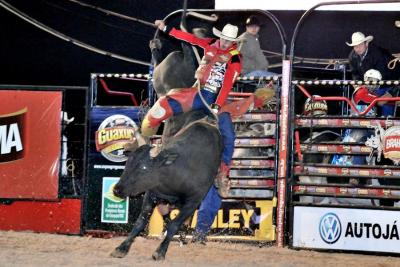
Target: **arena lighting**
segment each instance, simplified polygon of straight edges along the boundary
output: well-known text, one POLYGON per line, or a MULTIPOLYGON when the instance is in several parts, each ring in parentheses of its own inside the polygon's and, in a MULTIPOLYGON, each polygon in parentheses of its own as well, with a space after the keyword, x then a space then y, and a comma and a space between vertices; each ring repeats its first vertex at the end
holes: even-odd
MULTIPOLYGON (((303 0, 299 1, 287 0, 282 0, 278 1, 272 0, 266 0, 262 1, 258 0, 234 1, 228 0, 215 0, 215 9, 249 9, 274 10, 307 10, 317 4, 325 2, 332 2, 332 0, 303 0)), ((400 11, 400 3, 377 3, 375 4, 365 4, 343 5, 335 5, 323 7, 318 8, 318 10, 335 10, 358 11, 400 11)))

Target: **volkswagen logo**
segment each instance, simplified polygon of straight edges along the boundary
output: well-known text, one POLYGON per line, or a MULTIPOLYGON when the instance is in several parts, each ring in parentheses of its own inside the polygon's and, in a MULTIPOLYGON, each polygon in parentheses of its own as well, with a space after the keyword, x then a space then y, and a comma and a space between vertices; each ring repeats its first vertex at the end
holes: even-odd
POLYGON ((327 213, 321 218, 319 226, 319 230, 322 240, 328 244, 332 244, 334 243, 340 238, 342 229, 340 220, 339 219, 337 215, 333 213, 327 213))

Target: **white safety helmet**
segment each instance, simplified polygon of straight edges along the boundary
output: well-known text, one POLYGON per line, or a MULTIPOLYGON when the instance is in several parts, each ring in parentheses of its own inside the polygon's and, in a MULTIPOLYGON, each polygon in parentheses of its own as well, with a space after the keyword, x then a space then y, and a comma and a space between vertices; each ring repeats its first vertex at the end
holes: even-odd
POLYGON ((374 69, 369 69, 369 70, 365 72, 364 77, 364 81, 371 81, 369 80, 374 79, 375 81, 379 81, 382 80, 382 76, 380 72, 378 70, 374 69))
MULTIPOLYGON (((304 108, 304 115, 307 116, 323 116, 327 115, 328 111, 328 106, 326 101, 324 100, 318 100, 318 101, 311 99, 313 98, 309 98, 305 101, 304 108)), ((312 95, 315 97, 321 97, 318 95, 312 95)))
MULTIPOLYGON (((366 71, 364 75, 364 81, 367 82, 378 82, 382 79, 382 75, 381 74, 378 70, 374 69, 370 69, 366 71)), ((378 84, 368 84, 370 85, 366 85, 366 87, 368 90, 368 91, 372 93, 380 87, 380 85, 378 84)))

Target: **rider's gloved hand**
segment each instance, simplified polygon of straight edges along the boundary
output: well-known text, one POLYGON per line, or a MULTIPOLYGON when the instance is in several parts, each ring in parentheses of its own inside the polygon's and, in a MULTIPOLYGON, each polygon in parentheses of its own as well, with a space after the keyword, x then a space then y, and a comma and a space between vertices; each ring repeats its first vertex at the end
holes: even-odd
POLYGON ((214 114, 217 115, 219 111, 220 107, 218 104, 214 103, 212 104, 211 105, 211 109, 214 114))
POLYGON ((163 20, 155 20, 154 24, 162 31, 165 31, 166 27, 166 26, 163 20))

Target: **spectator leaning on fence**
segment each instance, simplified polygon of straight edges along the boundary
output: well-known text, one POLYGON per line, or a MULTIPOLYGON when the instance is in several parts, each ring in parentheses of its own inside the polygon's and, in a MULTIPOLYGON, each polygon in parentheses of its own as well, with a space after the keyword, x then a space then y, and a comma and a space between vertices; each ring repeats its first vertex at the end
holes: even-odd
POLYGON ((242 67, 242 76, 254 76, 258 77, 263 76, 270 76, 275 74, 268 71, 269 63, 262 51, 260 46, 259 37, 259 31, 261 26, 260 22, 256 16, 252 15, 246 21, 246 31, 239 38, 241 42, 239 49, 241 53, 243 58, 242 67))

